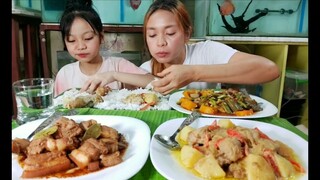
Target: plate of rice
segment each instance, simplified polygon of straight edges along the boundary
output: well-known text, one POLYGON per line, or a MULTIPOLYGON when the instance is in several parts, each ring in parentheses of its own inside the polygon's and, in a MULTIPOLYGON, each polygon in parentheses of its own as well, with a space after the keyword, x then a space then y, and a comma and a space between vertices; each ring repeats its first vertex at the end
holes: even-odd
POLYGON ((111 110, 170 110, 171 108, 168 102, 169 96, 164 96, 159 93, 149 89, 140 88, 132 90, 127 89, 111 90, 107 93, 105 95, 91 94, 87 92, 80 92, 79 89, 74 88, 69 90, 68 90, 54 99, 54 106, 61 106, 70 109, 76 108, 89 107, 100 109, 111 110), (75 105, 75 102, 79 104, 75 105))

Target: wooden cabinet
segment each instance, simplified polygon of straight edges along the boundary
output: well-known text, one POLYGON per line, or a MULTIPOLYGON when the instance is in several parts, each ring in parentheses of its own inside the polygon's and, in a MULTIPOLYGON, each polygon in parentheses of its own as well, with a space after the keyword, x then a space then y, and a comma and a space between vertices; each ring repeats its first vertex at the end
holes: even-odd
MULTIPOLYGON (((39 49, 38 32, 38 28, 41 21, 40 15, 31 14, 25 11, 17 11, 14 9, 12 9, 11 23, 12 31, 12 39, 11 43, 12 47, 12 78, 11 76, 12 83, 18 80, 27 78, 31 78, 41 76, 41 70, 39 66, 40 60, 40 55, 38 49, 39 49)), ((16 102, 14 94, 12 94, 12 103, 13 105, 12 110, 12 114, 15 119, 17 115, 16 102)))

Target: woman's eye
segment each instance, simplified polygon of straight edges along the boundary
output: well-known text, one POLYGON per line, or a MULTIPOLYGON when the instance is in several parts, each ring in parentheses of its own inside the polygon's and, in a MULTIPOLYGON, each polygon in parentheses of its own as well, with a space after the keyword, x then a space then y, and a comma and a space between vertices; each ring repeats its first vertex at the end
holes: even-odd
POLYGON ((89 37, 84 39, 86 40, 89 41, 87 40, 92 40, 93 38, 94 37, 89 37))
POLYGON ((175 33, 167 33, 167 35, 171 36, 175 35, 175 33))
POLYGON ((76 41, 74 40, 66 40, 68 43, 72 43, 76 41))
POLYGON ((151 38, 152 38, 156 36, 155 34, 151 34, 153 35, 147 35, 151 38))

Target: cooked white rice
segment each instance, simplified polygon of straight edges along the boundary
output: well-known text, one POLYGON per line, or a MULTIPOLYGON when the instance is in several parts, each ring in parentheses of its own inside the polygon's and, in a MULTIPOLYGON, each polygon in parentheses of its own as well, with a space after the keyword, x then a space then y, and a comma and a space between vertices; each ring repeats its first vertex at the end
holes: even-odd
MULTIPOLYGON (((157 104, 153 106, 151 106, 146 110, 170 110, 171 108, 169 104, 168 105, 168 100, 169 96, 164 96, 159 93, 156 92, 151 90, 139 88, 140 89, 131 90, 125 89, 117 90, 113 90, 107 94, 108 95, 102 97, 104 101, 95 105, 94 108, 100 109, 113 110, 139 110, 145 106, 147 105, 145 104, 139 105, 141 104, 127 103, 123 102, 123 98, 124 99, 131 94, 151 93, 155 93, 158 97, 159 100, 157 104)), ((89 95, 89 93, 85 92, 80 93, 79 90, 75 89, 71 89, 54 99, 54 102, 55 106, 61 105, 63 106, 66 102, 79 96, 82 96, 89 95)))

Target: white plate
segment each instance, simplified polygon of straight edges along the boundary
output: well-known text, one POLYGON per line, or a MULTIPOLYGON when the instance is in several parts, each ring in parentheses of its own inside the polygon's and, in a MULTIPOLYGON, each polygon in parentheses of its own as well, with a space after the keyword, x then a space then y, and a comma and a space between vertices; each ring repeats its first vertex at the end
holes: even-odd
MULTIPOLYGON (((246 116, 231 116, 215 115, 211 115, 202 113, 202 116, 209 117, 215 117, 230 118, 243 119, 254 118, 258 118, 267 117, 275 115, 278 111, 278 109, 271 103, 259 97, 252 95, 250 95, 251 98, 255 100, 256 100, 257 103, 262 103, 261 108, 262 106, 263 110, 258 112, 256 112, 252 115, 246 116)), ((169 105, 174 109, 180 112, 188 114, 191 114, 191 111, 188 110, 183 108, 179 105, 177 103, 183 95, 183 91, 179 91, 174 93, 169 97, 169 105)))
MULTIPOLYGON (((72 178, 64 178, 65 180, 74 179, 81 180, 88 179, 92 180, 105 179, 128 179, 135 175, 143 166, 147 159, 149 154, 150 134, 150 130, 148 125, 144 122, 138 119, 129 117, 121 116, 93 115, 77 115, 75 116, 64 116, 70 118, 71 118, 77 122, 92 119, 96 120, 103 125, 107 125, 116 129, 120 133, 124 135, 129 144, 128 148, 123 158, 124 160, 123 162, 115 166, 106 168, 102 170, 81 176, 76 177, 72 178)), ((38 120, 27 123, 12 130, 12 138, 18 137, 21 138, 26 138, 44 119, 38 120)), ((12 180, 18 179, 22 174, 22 169, 18 163, 15 155, 13 153, 12 158, 12 180)), ((52 179, 57 179, 55 178, 49 178, 52 179)))
MULTIPOLYGON (((299 136, 292 132, 281 127, 272 124, 261 122, 249 120, 230 119, 235 125, 251 128, 257 127, 263 132, 271 138, 275 140, 278 140, 286 144, 293 149, 302 161, 302 165, 308 172, 308 142, 299 136)), ((167 179, 172 180, 181 179, 196 180, 201 179, 190 172, 183 168, 172 155, 170 151, 161 145, 152 136, 150 147, 150 155, 151 161, 159 173, 167 179)), ((154 134, 161 134, 171 136, 181 124, 184 118, 178 118, 171 120, 167 121, 159 126, 156 130, 154 134)), ((214 120, 219 118, 200 118, 191 124, 192 127, 197 128, 207 125, 211 124, 214 120)), ((301 180, 308 180, 308 173, 301 178, 301 180)))

